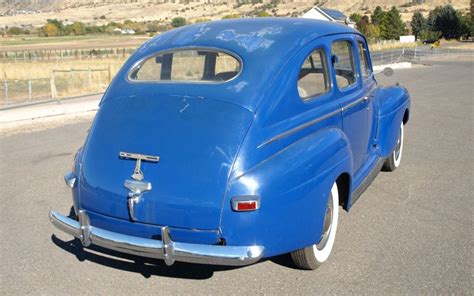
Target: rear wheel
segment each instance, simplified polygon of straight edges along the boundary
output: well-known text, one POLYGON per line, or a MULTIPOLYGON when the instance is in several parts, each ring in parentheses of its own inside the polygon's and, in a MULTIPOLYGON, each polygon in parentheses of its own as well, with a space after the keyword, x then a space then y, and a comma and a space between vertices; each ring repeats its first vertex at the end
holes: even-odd
POLYGON ((404 125, 403 122, 401 122, 397 144, 394 150, 390 156, 385 162, 382 168, 385 171, 393 171, 397 168, 399 167, 401 161, 403 148, 404 129, 404 125))
POLYGON ((338 221, 339 199, 337 183, 334 183, 331 190, 326 207, 323 228, 320 241, 317 244, 292 252, 291 255, 293 261, 296 266, 303 269, 313 270, 317 268, 328 259, 334 244, 338 221))

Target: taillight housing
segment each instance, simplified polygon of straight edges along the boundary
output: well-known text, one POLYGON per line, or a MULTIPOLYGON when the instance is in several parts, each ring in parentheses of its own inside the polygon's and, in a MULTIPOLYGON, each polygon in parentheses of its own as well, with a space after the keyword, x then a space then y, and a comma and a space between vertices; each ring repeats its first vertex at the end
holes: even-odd
POLYGON ((260 197, 258 196, 251 195, 247 196, 241 196, 233 197, 231 200, 232 209, 235 211, 239 212, 252 211, 258 210, 260 207, 260 197))

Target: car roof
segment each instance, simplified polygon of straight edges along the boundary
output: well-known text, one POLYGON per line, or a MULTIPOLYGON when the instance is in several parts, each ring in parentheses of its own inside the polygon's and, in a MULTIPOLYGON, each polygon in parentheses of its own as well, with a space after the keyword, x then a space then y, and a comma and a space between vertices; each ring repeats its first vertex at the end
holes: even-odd
POLYGON ((258 50, 263 51, 271 51, 278 49, 278 55, 284 55, 288 52, 291 52, 291 47, 288 43, 298 41, 299 44, 322 36, 343 33, 357 33, 359 32, 347 26, 340 24, 326 21, 300 18, 242 18, 216 21, 185 26, 159 35, 149 41, 148 47, 152 47, 157 46, 165 48, 204 45, 212 45, 230 50, 235 52, 244 58, 258 50))
MULTIPOLYGON (((139 61, 158 52, 179 48, 197 47, 214 48, 232 52, 239 56, 243 63, 243 69, 239 76, 227 83, 213 86, 212 92, 223 94, 221 98, 215 98, 232 102, 254 111, 258 105, 262 92, 271 85, 270 80, 274 78, 296 52, 309 42, 322 36, 345 33, 361 33, 345 25, 326 21, 298 18, 243 18, 209 22, 190 25, 175 29, 156 36, 141 46, 125 65, 121 74, 126 76, 129 70, 139 61)), ((189 84, 179 88, 183 92, 190 93, 202 90, 204 91, 198 95, 212 98, 211 91, 204 85, 199 89, 189 84)))

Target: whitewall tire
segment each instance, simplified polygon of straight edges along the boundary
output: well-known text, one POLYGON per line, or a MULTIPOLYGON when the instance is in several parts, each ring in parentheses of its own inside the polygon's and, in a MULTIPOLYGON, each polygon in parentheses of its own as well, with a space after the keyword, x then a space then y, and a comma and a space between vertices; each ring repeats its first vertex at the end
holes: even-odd
POLYGON ((382 169, 385 171, 393 171, 397 168, 398 168, 401 162, 402 154, 403 150, 404 132, 404 126, 403 122, 401 122, 398 139, 397 140, 397 144, 394 150, 390 156, 385 162, 382 169))
POLYGON ((291 255, 293 261, 298 268, 313 270, 317 268, 329 258, 334 245, 338 222, 339 206, 339 197, 337 184, 333 183, 326 207, 325 215, 321 234, 321 238, 319 242, 311 246, 292 252, 291 255))

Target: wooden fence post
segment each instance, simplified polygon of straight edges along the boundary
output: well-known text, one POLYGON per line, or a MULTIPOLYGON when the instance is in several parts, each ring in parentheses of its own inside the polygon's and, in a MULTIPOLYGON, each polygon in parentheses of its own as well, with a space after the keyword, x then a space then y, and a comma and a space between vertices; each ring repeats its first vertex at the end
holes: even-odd
POLYGON ((8 101, 8 83, 6 80, 4 83, 5 99, 5 105, 8 101))
POLYGON ((92 72, 90 68, 88 68, 88 84, 90 90, 92 87, 92 72))
POLYGON ((33 100, 32 99, 32 81, 30 80, 28 80, 28 87, 29 101, 33 100))
POLYGON ((52 99, 57 99, 57 91, 55 83, 54 69, 53 71, 52 69, 51 74, 50 81, 51 95, 52 99))

